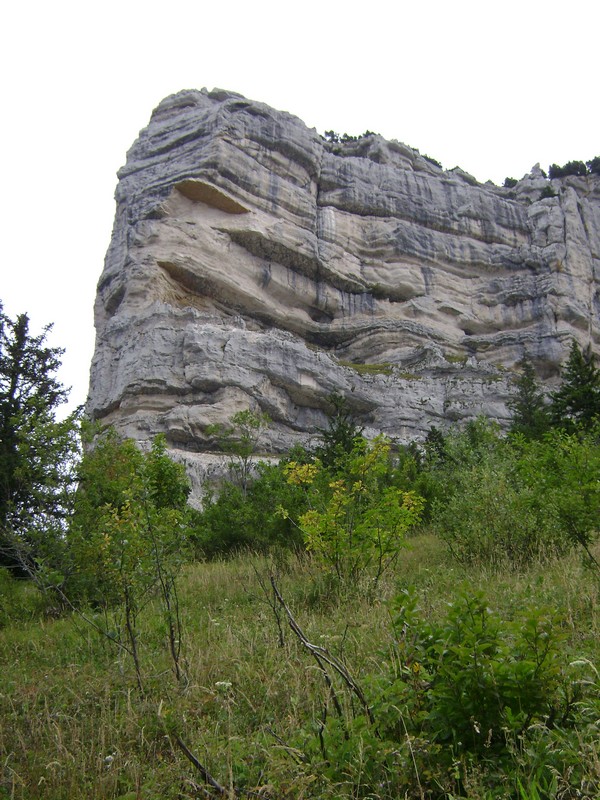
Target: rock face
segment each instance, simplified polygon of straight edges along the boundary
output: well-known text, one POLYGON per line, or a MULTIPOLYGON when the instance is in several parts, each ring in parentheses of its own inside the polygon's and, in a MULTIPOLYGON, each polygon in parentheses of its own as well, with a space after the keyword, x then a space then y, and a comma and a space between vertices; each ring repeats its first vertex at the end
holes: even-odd
POLYGON ((142 442, 161 431, 200 482, 214 445, 205 428, 247 408, 266 411, 273 421, 262 442, 265 452, 277 453, 311 437, 324 423, 330 393, 344 394, 369 434, 382 431, 403 440, 421 438, 430 427, 485 414, 506 422, 506 399, 515 364, 527 351, 543 380, 554 380, 573 336, 597 351, 600 338, 600 175, 547 180, 537 167, 511 190, 477 182, 459 168, 447 171, 407 146, 372 134, 347 142, 329 142, 294 117, 227 91, 184 91, 161 102, 130 151, 119 176, 115 225, 99 285, 95 312, 97 335, 88 408, 91 416, 142 442), (557 196, 541 198, 550 185, 557 196))

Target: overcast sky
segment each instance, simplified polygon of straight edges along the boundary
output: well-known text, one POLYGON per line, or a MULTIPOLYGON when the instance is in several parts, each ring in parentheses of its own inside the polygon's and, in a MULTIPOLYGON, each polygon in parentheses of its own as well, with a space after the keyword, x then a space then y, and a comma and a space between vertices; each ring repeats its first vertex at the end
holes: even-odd
POLYGON ((451 168, 458 165, 483 182, 489 179, 500 185, 506 176, 522 177, 534 165, 589 159, 600 154, 600 122, 598 42, 600 3, 587 1, 521 0, 490 4, 471 0, 403 2, 324 0, 292 3, 264 1, 108 0, 95 4, 62 0, 24 0, 4 4, 0 13, 0 73, 2 77, 1 169, 2 252, 0 298, 11 316, 27 311, 37 333, 45 323, 54 322, 53 345, 66 347, 60 379, 72 388, 72 403, 84 403, 94 342, 93 307, 96 286, 111 233, 117 172, 138 133, 162 98, 183 88, 227 88, 296 115, 312 128, 358 134, 368 129, 409 144, 451 168))

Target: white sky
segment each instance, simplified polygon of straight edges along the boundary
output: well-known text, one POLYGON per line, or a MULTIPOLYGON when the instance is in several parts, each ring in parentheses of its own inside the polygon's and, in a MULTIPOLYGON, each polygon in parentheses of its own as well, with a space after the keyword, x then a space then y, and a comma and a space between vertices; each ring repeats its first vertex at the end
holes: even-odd
POLYGON ((588 0, 507 0, 494 4, 480 0, 432 0, 354 3, 350 0, 303 0, 297 3, 271 0, 168 0, 105 0, 97 4, 68 0, 22 0, 4 3, 0 12, 0 67, 3 114, 0 125, 2 250, 0 296, 10 316, 26 310, 36 333, 46 322, 54 322, 53 345, 66 347, 60 379, 72 388, 73 405, 85 400, 94 341, 93 302, 112 228, 116 173, 133 141, 162 97, 184 88, 223 87, 295 114, 311 127, 358 134, 368 129, 411 145, 450 168, 459 165, 480 180, 501 184, 506 176, 522 177, 537 161, 543 166, 600 156, 599 45, 600 3, 588 0))

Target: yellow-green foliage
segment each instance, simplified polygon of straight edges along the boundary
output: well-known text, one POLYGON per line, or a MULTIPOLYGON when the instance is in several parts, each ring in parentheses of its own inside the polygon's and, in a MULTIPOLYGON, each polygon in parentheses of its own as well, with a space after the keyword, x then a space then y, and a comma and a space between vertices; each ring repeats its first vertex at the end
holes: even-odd
POLYGON ((183 532, 184 511, 189 491, 189 485, 183 468, 168 459, 164 438, 157 437, 149 454, 143 454, 131 440, 120 441, 110 429, 97 442, 93 450, 86 454, 80 466, 80 487, 75 500, 75 508, 67 538, 72 562, 72 573, 66 581, 66 591, 71 600, 77 602, 84 600, 106 607, 122 602, 125 595, 132 593, 144 598, 158 579, 157 569, 169 570, 185 548, 183 532))
POLYGON ((401 491, 387 482, 390 470, 390 442, 380 435, 370 444, 359 442, 351 455, 342 474, 332 479, 331 471, 325 469, 318 458, 311 464, 299 464, 292 462, 285 467, 289 483, 306 487, 310 509, 300 516, 298 524, 303 533, 306 549, 315 555, 318 562, 344 580, 358 580, 368 572, 376 584, 385 569, 391 565, 404 545, 407 531, 419 522, 425 501, 413 491, 401 491))

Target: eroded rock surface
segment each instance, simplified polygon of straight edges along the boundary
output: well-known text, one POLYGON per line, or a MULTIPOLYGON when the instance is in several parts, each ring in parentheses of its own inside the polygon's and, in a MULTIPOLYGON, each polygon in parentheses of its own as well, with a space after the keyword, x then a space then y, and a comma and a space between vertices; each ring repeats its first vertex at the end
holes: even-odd
POLYGON ((226 91, 184 91, 161 102, 129 152, 119 176, 115 225, 98 289, 96 308, 97 344, 91 372, 90 415, 141 441, 161 432, 198 477, 212 459, 206 427, 246 408, 268 412, 273 422, 263 441, 264 452, 279 453, 324 425, 328 396, 334 391, 345 395, 370 434, 381 431, 404 440, 422 437, 431 426, 485 414, 506 422, 506 396, 515 365, 527 351, 544 380, 553 381, 573 337, 597 350, 600 338, 600 176, 572 177, 548 181, 537 167, 511 190, 477 182, 461 169, 446 171, 403 144, 371 134, 348 143, 329 143, 294 117, 226 91), (551 184, 557 196, 541 198, 551 184))

